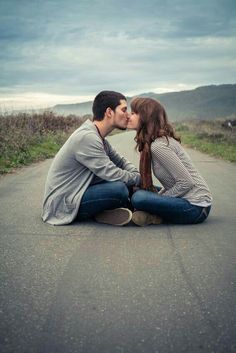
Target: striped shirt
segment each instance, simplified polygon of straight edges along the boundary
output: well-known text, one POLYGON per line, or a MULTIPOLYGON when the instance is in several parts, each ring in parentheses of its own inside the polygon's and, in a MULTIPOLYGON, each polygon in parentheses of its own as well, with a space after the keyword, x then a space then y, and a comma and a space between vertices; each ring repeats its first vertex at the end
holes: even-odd
POLYGON ((181 197, 187 200, 192 204, 204 207, 211 205, 212 201, 212 195, 205 181, 201 176, 192 162, 190 158, 179 142, 169 136, 169 145, 166 137, 159 137, 151 144, 152 164, 153 172, 155 176, 161 183, 163 187, 159 193, 164 196, 181 197))

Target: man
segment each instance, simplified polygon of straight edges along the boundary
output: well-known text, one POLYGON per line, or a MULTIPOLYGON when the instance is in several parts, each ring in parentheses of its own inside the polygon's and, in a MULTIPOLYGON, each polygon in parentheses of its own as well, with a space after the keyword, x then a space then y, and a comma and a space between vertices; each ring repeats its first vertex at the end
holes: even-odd
POLYGON ((126 129, 128 121, 127 103, 125 98, 121 93, 110 91, 102 91, 95 98, 93 105, 93 123, 89 119, 73 133, 59 151, 55 157, 49 171, 46 182, 42 217, 43 221, 53 225, 61 225, 68 224, 75 220, 84 220, 93 217, 99 222, 117 225, 123 225, 129 223, 132 217, 132 213, 127 207, 129 199, 129 192, 127 187, 132 186, 139 185, 140 181, 140 176, 137 169, 123 157, 116 152, 105 138, 113 129, 118 128, 122 130, 126 129))

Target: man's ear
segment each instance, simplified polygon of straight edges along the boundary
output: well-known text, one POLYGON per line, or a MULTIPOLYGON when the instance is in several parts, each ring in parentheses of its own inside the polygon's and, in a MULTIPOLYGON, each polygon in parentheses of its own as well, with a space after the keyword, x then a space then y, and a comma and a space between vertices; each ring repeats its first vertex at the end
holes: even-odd
POLYGON ((109 107, 106 109, 106 114, 109 118, 112 117, 113 110, 109 107))

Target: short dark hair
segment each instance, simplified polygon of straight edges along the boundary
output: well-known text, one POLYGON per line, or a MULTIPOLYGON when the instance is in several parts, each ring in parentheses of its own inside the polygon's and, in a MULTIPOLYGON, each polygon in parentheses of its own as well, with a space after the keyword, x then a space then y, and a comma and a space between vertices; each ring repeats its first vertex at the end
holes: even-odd
POLYGON ((103 120, 106 109, 109 107, 114 111, 117 106, 120 105, 120 101, 122 100, 126 100, 126 97, 122 94, 118 92, 112 91, 102 91, 95 97, 92 108, 93 114, 93 120, 99 120, 99 121, 103 120))

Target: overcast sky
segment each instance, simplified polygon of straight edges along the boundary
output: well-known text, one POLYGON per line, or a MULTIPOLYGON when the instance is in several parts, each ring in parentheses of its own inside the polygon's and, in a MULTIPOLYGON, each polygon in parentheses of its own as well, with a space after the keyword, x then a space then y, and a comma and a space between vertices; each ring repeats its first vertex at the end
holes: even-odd
POLYGON ((116 90, 128 95, 154 91, 158 93, 189 89, 208 84, 236 83, 236 0, 138 0, 134 1, 118 0, 0 0, 0 108, 32 108, 50 106, 57 103, 79 102, 93 99, 98 92, 105 89, 116 90))

